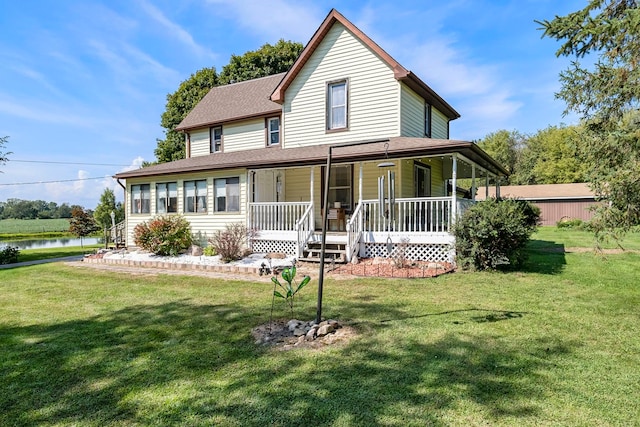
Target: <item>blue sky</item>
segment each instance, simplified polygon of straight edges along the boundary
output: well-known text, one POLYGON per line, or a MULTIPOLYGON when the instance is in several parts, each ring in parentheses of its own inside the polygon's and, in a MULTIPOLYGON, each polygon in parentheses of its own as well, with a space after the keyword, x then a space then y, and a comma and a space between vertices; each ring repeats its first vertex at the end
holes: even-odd
POLYGON ((413 71, 457 109, 463 117, 451 123, 452 139, 475 140, 502 128, 531 134, 550 125, 576 122, 573 117, 561 117, 565 105, 553 97, 559 88, 558 73, 568 65, 568 59, 555 57, 557 42, 542 38, 534 19, 549 19, 582 8, 587 1, 528 0, 374 1, 228 0, 45 0, 3 2, 0 11, 0 136, 9 136, 10 161, 0 168, 0 201, 10 198, 37 199, 95 207, 105 187, 113 188, 120 200, 123 192, 109 176, 153 158, 156 139, 165 137, 159 123, 168 95, 195 71, 215 65, 219 72, 233 54, 241 54, 282 38, 306 43, 332 7, 335 7, 403 65, 413 71))

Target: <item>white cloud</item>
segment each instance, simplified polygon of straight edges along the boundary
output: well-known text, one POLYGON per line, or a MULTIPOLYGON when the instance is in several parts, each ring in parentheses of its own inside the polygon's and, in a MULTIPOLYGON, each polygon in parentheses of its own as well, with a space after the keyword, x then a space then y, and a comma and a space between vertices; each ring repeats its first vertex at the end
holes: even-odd
POLYGON ((237 20, 241 26, 256 34, 265 35, 271 40, 288 39, 305 42, 309 40, 327 12, 308 2, 293 2, 285 0, 207 0, 217 7, 224 6, 233 13, 233 18, 237 20))
POLYGON ((140 0, 139 4, 146 13, 155 21, 166 29, 166 34, 173 36, 199 56, 206 57, 213 59, 217 56, 214 53, 197 43, 189 32, 177 24, 168 19, 159 9, 145 0, 140 0))

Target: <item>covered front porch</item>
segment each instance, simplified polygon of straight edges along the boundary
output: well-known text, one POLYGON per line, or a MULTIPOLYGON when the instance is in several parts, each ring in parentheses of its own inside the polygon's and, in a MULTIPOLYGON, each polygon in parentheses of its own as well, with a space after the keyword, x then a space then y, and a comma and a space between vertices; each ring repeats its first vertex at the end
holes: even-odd
POLYGON ((314 165, 304 167, 252 170, 248 173, 248 184, 252 194, 247 207, 247 226, 256 233, 251 242, 252 249, 257 252, 282 252, 301 258, 307 257, 311 249, 319 244, 323 218, 326 211, 329 221, 327 244, 336 246, 342 254, 341 260, 349 262, 356 258, 388 257, 401 250, 405 259, 439 262, 454 262, 452 227, 456 218, 474 202, 478 190, 487 192, 489 184, 499 182, 499 174, 461 153, 453 152, 430 156, 395 158, 380 167, 380 161, 337 162, 333 167, 342 169, 329 184, 328 209, 323 207, 326 166, 314 165), (461 183, 465 183, 465 189, 459 188, 461 183), (303 195, 301 187, 307 188, 303 195))

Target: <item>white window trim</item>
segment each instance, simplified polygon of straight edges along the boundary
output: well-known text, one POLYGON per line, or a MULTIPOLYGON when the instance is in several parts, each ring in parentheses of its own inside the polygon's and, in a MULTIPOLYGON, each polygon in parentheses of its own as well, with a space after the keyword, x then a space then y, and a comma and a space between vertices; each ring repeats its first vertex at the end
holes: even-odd
POLYGON ((349 130, 349 96, 350 92, 349 85, 349 79, 341 79, 338 80, 327 82, 326 87, 326 130, 330 132, 335 131, 349 130), (344 126, 337 127, 333 127, 333 110, 335 106, 332 103, 331 88, 339 85, 344 85, 345 89, 344 114, 344 126))
POLYGON ((210 128, 210 153, 215 153, 222 152, 223 150, 223 127, 221 126, 215 126, 210 128), (219 129, 220 131, 220 141, 219 148, 220 149, 216 150, 215 138, 214 140, 215 133, 215 129, 216 130, 219 129))
POLYGON ((151 210, 151 184, 135 184, 131 186, 131 201, 130 210, 131 214, 150 214, 151 210), (145 193, 142 187, 147 187, 148 189, 146 193, 148 197, 144 199, 145 193), (137 192, 140 196, 137 200, 134 196, 137 192), (138 191, 133 191, 136 186, 138 191), (136 212, 135 206, 138 205, 138 208, 136 212), (148 200, 145 205, 144 200, 148 200), (143 209, 144 206, 148 209, 143 209))
POLYGON ((206 179, 200 179, 198 180, 189 180, 183 181, 183 212, 186 214, 206 214, 208 209, 208 185, 206 179), (189 196, 187 193, 187 183, 194 183, 194 207, 193 211, 188 211, 188 205, 187 200, 189 196), (205 182, 204 190, 204 194, 198 193, 198 182, 205 182), (204 196, 204 208, 199 208, 198 204, 198 200, 204 196))
POLYGON ((267 146, 271 146, 278 145, 281 143, 281 121, 280 117, 271 117, 267 119, 267 146), (277 131, 273 131, 271 128, 271 122, 275 120, 279 121, 278 122, 278 127, 277 131), (276 143, 272 143, 271 140, 271 136, 275 133, 279 134, 278 135, 278 140, 276 143))
POLYGON ((156 213, 161 214, 170 214, 178 212, 178 183, 175 181, 166 182, 156 183, 156 213), (170 203, 171 195, 169 187, 170 184, 174 184, 175 188, 175 195, 176 203, 175 210, 169 212, 169 207, 170 203), (164 211, 160 211, 160 197, 159 186, 164 186, 164 191, 166 191, 166 195, 164 207, 164 211))
POLYGON ((240 176, 233 176, 229 177, 214 178, 213 182, 214 202, 213 211, 215 214, 230 213, 239 213, 241 208, 240 203, 240 194, 241 190, 240 185, 240 176), (238 198, 237 209, 232 210, 228 209, 230 196, 228 189, 229 184, 227 181, 230 179, 236 179, 237 181, 238 198), (218 198, 216 194, 216 182, 224 180, 225 184, 225 210, 218 210, 218 198))

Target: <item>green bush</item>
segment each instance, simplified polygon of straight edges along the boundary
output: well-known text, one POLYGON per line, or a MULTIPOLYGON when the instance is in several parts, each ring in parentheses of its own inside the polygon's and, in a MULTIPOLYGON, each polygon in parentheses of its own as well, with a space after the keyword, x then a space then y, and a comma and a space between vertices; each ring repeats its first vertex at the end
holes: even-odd
POLYGON ((18 263, 19 248, 15 247, 8 246, 0 250, 0 264, 5 264, 18 263))
POLYGON ((192 236, 189 222, 183 217, 179 215, 169 215, 156 217, 149 221, 137 225, 134 229, 134 241, 136 245, 157 255, 165 256, 170 255, 177 255, 188 248, 192 243, 192 236))
POLYGON ((203 254, 206 256, 214 256, 216 255, 216 251, 214 247, 212 246, 208 246, 203 249, 203 254))
POLYGON ((564 217, 556 223, 556 227, 560 229, 576 229, 580 230, 584 227, 584 223, 582 220, 575 218, 568 218, 564 217))
POLYGON ((540 211, 538 207, 526 201, 515 199, 487 199, 476 204, 467 210, 457 221, 454 228, 456 256, 458 266, 464 269, 479 270, 511 268, 517 268, 522 264, 526 257, 525 247, 531 235, 535 231, 539 221, 540 211))

